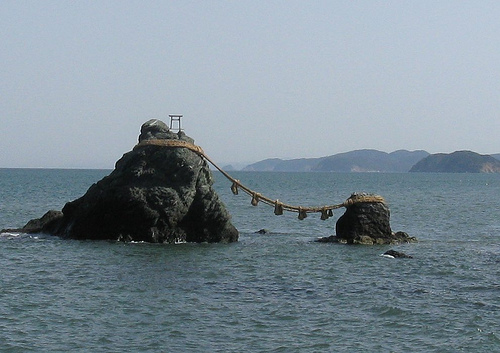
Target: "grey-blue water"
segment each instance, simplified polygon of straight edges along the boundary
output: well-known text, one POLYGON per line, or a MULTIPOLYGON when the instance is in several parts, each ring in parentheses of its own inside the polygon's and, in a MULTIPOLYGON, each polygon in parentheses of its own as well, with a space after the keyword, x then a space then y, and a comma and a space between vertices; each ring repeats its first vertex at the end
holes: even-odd
MULTIPOLYGON (((385 197, 390 206, 392 229, 405 231, 421 240, 416 244, 368 247, 315 243, 315 237, 331 235, 340 212, 326 222, 312 215, 300 222, 293 213, 274 217, 273 209, 263 204, 253 208, 247 195, 232 196, 229 183, 217 172, 215 187, 226 204, 241 235, 238 244, 191 244, 163 245, 63 240, 52 236, 4 234, 0 235, 0 352, 380 352, 500 352, 500 176, 488 174, 409 174, 238 173, 234 175, 248 186, 268 196, 293 204, 311 206, 340 203, 354 191, 375 192, 385 197), (379 255, 390 248, 412 255, 414 259, 388 259, 379 255), (263 227, 272 234, 262 235, 253 233, 263 227)), ((109 172, 96 170, 4 170, 0 171, 0 228, 21 226, 50 209, 61 209, 64 203, 82 195, 90 185, 109 172)))

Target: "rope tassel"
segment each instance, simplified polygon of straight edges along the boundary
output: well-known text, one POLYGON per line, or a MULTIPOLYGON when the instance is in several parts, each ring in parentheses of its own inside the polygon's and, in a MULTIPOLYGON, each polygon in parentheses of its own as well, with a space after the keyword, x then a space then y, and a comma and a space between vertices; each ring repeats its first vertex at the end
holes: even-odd
POLYGON ((239 181, 237 180, 232 182, 231 190, 234 195, 238 195, 238 183, 239 181))
POLYGON ((259 194, 257 193, 253 193, 251 203, 253 206, 257 206, 259 201, 259 194))
POLYGON ((299 213, 298 218, 299 220, 303 220, 303 219, 307 218, 307 214, 306 210, 304 210, 301 208, 299 208, 299 213))
POLYGON ((325 208, 324 207, 321 211, 321 220, 327 220, 329 217, 328 210, 325 208))
POLYGON ((283 215, 283 204, 277 200, 275 201, 275 205, 274 214, 277 215, 283 215))

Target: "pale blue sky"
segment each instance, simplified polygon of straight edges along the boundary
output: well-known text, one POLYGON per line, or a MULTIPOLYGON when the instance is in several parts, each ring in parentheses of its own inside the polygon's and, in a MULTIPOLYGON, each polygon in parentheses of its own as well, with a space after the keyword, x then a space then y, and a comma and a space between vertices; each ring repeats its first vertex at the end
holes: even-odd
POLYGON ((168 113, 184 113, 183 128, 219 164, 238 161, 248 163, 267 158, 319 157, 361 148, 373 148, 388 152, 399 149, 424 149, 432 153, 467 149, 482 153, 500 153, 500 1, 186 1, 34 1, 2 0, 0 4, 0 152, 0 167, 113 167, 115 161, 134 146, 142 123, 151 118, 168 119, 168 113))

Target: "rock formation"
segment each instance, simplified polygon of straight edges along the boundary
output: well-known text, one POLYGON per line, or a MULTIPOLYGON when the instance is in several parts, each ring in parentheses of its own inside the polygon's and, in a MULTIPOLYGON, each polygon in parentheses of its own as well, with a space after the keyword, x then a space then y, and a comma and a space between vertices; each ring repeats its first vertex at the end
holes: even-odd
POLYGON ((193 144, 193 140, 182 132, 174 133, 163 122, 153 119, 142 125, 138 145, 116 162, 115 169, 107 176, 89 188, 85 195, 65 205, 58 217, 52 217, 46 222, 31 221, 31 225, 41 226, 42 231, 63 237, 77 239, 107 239, 127 241, 140 241, 158 243, 199 242, 233 242, 238 240, 238 230, 231 224, 229 214, 212 187, 213 177, 206 161, 197 153, 187 148, 175 148, 145 143, 145 141, 178 140, 193 144))
POLYGON ((344 203, 347 204, 345 213, 337 220, 336 227, 336 235, 318 239, 319 242, 336 242, 350 244, 364 244, 368 245, 379 244, 394 244, 408 242, 415 242, 416 238, 410 236, 404 232, 392 232, 390 224, 390 212, 385 202, 359 202, 357 200, 366 199, 368 195, 355 193, 344 203))

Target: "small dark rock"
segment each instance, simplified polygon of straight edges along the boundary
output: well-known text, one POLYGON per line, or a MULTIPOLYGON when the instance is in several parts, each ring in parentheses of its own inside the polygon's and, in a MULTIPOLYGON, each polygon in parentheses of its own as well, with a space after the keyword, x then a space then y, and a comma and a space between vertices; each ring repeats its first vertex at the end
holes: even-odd
POLYGON ((413 257, 404 253, 396 251, 391 249, 391 250, 386 251, 383 255, 395 257, 393 258, 413 258, 413 257))
POLYGON ((50 225, 63 218, 63 213, 60 211, 54 210, 50 210, 44 214, 41 218, 37 219, 30 220, 22 229, 25 233, 34 233, 42 231, 46 227, 50 227, 50 225))
POLYGON ((417 242, 417 238, 415 237, 410 236, 408 233, 400 231, 399 231, 392 234, 392 238, 396 241, 400 243, 412 243, 417 242))
POLYGON ((38 233, 43 231, 44 227, 46 227, 53 223, 55 223, 63 217, 63 213, 60 211, 51 210, 47 212, 40 218, 30 220, 24 227, 20 228, 13 228, 1 229, 0 233, 38 233))
POLYGON ((257 234, 269 234, 270 232, 269 230, 265 229, 261 229, 255 232, 257 234))
POLYGON ((339 242, 339 238, 333 235, 332 236, 326 237, 321 237, 316 239, 315 242, 326 243, 335 243, 339 242))

